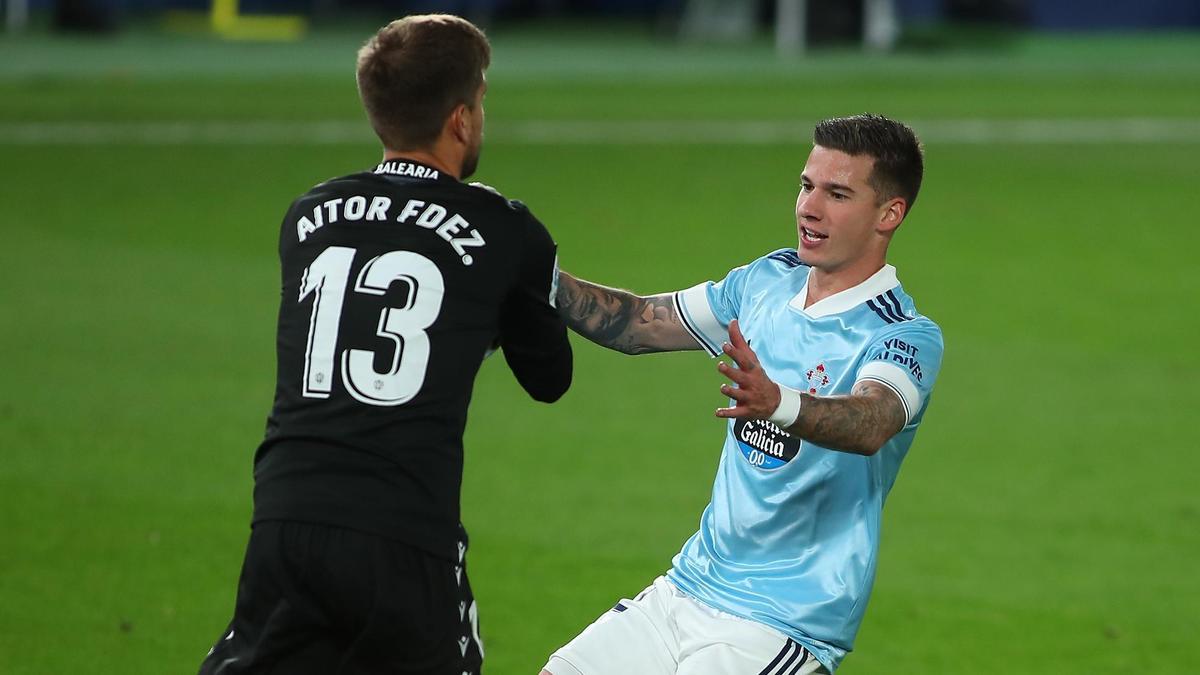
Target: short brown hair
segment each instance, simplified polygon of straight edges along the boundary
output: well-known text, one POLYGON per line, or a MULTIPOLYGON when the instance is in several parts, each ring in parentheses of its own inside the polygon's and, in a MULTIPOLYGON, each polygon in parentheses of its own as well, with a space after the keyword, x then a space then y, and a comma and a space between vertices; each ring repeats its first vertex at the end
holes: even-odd
POLYGON ((907 205, 906 214, 910 212, 919 192, 923 176, 923 149, 912 128, 902 123, 876 114, 861 114, 854 116, 824 120, 815 126, 813 140, 816 145, 855 156, 867 155, 874 159, 873 169, 868 181, 882 202, 897 197, 904 198, 907 205))
POLYGON ((356 73, 358 89, 372 127, 387 149, 404 150, 428 147, 437 139, 449 114, 460 104, 473 105, 478 91, 483 83, 483 72, 490 64, 491 48, 483 32, 467 20, 452 15, 435 14, 409 16, 392 22, 378 31, 358 52, 356 73))

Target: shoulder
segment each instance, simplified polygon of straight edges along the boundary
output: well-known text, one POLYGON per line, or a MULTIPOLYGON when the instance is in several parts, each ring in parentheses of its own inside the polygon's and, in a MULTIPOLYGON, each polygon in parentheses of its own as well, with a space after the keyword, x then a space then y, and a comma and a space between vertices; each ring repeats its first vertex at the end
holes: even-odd
POLYGON ((532 212, 526 204, 519 200, 509 198, 492 186, 478 182, 463 184, 474 199, 490 209, 495 209, 504 216, 501 220, 518 229, 527 240, 553 246, 553 240, 546 227, 532 212))
POLYGON ((778 249, 730 270, 721 282, 714 282, 719 287, 731 290, 743 290, 752 286, 769 285, 782 278, 795 273, 807 274, 808 267, 801 262, 794 249, 778 249))
POLYGON ((885 334, 897 332, 925 332, 938 335, 940 340, 941 329, 934 321, 919 312, 912 297, 905 292, 902 286, 898 285, 877 293, 863 302, 863 306, 868 310, 864 315, 866 321, 874 325, 879 332, 885 334))
POLYGON ((285 220, 302 211, 307 211, 313 208, 314 203, 329 199, 332 194, 336 193, 345 182, 354 176, 342 176, 327 179, 312 186, 294 198, 289 205, 285 216, 285 220))
POLYGON ((789 270, 801 267, 808 267, 800 259, 798 252, 793 248, 783 248, 769 253, 758 260, 777 268, 785 270, 789 270))
POLYGON ((874 333, 867 344, 866 363, 882 362, 906 369, 918 385, 932 386, 940 370, 944 352, 944 341, 940 327, 933 321, 923 316, 917 316, 905 321, 888 324, 874 333))
POLYGON ((944 340, 941 328, 935 321, 919 312, 912 297, 898 284, 885 290, 870 291, 876 294, 862 301, 850 319, 865 337, 864 344, 868 345, 868 351, 877 354, 876 358, 886 357, 893 352, 903 352, 914 358, 919 352, 927 367, 936 367, 944 350, 944 340))
POLYGON ((809 267, 801 261, 796 250, 791 248, 785 248, 770 252, 736 269, 741 270, 749 278, 768 280, 786 276, 798 273, 806 275, 809 267))
POLYGON ((372 171, 362 171, 354 173, 330 178, 316 184, 308 192, 326 192, 361 187, 364 183, 377 184, 386 184, 385 180, 372 171))
POLYGON ((863 304, 868 311, 863 312, 864 320, 873 324, 877 335, 888 336, 905 333, 926 335, 941 342, 942 334, 940 326, 933 320, 919 312, 913 299, 900 284, 884 290, 865 300, 863 304))
POLYGON ((873 334, 873 342, 885 341, 894 338, 905 338, 920 339, 925 342, 941 347, 945 344, 940 326, 930 319, 919 315, 900 321, 895 321, 891 323, 882 323, 873 334))
POLYGON ((361 188, 363 183, 377 180, 372 172, 361 172, 352 174, 328 178, 312 186, 302 193, 293 201, 293 205, 311 201, 316 198, 327 199, 335 195, 361 188))
POLYGON ((479 182, 465 183, 472 195, 484 202, 503 207, 515 215, 533 217, 529 209, 522 201, 508 198, 495 187, 479 182))

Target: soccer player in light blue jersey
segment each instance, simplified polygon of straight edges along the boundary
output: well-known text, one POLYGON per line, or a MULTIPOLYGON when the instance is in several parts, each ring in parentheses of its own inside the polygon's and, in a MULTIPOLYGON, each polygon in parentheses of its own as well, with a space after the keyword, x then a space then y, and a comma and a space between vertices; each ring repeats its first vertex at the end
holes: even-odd
POLYGON ((557 307, 572 329, 600 345, 630 354, 702 349, 715 356, 725 353, 737 366, 720 363, 717 369, 732 382, 720 386, 731 405, 715 412, 729 421, 710 503, 703 513, 698 532, 685 543, 666 574, 634 598, 621 601, 550 658, 541 675, 800 675, 833 672, 852 647, 874 582, 883 504, 926 411, 944 350, 940 327, 920 313, 885 258, 889 244, 915 202, 923 174, 922 147, 909 126, 877 115, 861 115, 818 123, 795 206, 799 246, 772 252, 729 272, 724 279, 671 293, 643 297, 560 274, 557 307))

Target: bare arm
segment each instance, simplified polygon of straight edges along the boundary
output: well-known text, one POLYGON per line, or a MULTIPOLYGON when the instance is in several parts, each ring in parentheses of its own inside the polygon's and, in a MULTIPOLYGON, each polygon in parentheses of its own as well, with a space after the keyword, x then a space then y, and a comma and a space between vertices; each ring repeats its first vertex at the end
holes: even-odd
MULTIPOLYGON (((802 401, 798 419, 784 431, 792 435, 831 449, 858 454, 872 455, 905 426, 906 416, 901 400, 884 385, 870 381, 863 381, 856 384, 851 395, 822 397, 801 394, 802 401)), ((730 340, 723 349, 739 365, 737 370, 724 363, 719 364, 718 370, 738 386, 723 384, 720 391, 736 401, 735 407, 717 409, 716 416, 729 418, 768 419, 779 405, 781 399, 779 386, 768 378, 753 351, 745 341, 735 320, 730 326, 730 340)))
POLYGON ((901 402, 893 392, 877 382, 865 381, 858 383, 850 396, 819 397, 801 394, 802 402, 800 415, 794 424, 785 430, 789 434, 803 438, 825 447, 858 454, 871 455, 878 451, 888 440, 904 427, 905 415, 901 402))
POLYGON ((557 308, 568 327, 596 344, 628 354, 638 354, 669 351, 698 350, 702 348, 682 324, 675 307, 671 294, 639 296, 627 291, 598 285, 562 272, 559 277, 557 296, 557 308))

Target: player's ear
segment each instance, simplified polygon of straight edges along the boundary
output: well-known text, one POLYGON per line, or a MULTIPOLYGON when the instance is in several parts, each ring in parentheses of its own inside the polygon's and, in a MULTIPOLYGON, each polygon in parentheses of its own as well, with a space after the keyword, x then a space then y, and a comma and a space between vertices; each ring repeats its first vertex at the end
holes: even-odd
POLYGON ((881 208, 879 222, 876 229, 882 234, 891 234, 899 226, 907 212, 907 203, 902 197, 896 197, 887 200, 881 208))
POLYGON ((452 111, 448 121, 451 133, 456 140, 465 144, 470 142, 471 136, 471 126, 474 122, 471 116, 468 105, 459 103, 452 111))

